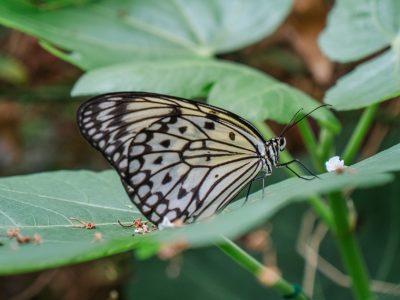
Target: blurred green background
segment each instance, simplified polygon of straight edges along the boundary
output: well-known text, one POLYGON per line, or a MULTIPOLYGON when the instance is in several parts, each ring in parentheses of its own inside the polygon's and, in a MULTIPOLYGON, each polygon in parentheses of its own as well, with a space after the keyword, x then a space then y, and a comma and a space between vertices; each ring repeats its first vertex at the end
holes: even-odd
MULTIPOLYGON (((20 32, 0 26, 0 176, 6 176, 61 169, 87 169, 102 170, 109 167, 105 160, 85 142, 78 132, 75 120, 76 108, 84 98, 71 98, 70 92, 73 85, 82 73, 79 69, 51 55, 40 47, 37 40, 20 32)), ((0 278, 0 299, 254 299, 281 299, 276 293, 262 287, 248 274, 217 249, 207 248, 188 251, 167 259, 153 258, 142 261, 127 253, 83 264, 35 273, 0 278)), ((314 299, 350 299, 346 279, 341 276, 343 269, 332 237, 323 235, 323 228, 315 228, 315 221, 306 204, 296 204, 283 209, 269 222, 244 237, 239 241, 242 246, 268 265, 277 265, 287 280, 308 286, 314 286, 314 299), (317 272, 310 266, 306 266, 300 253, 304 253, 304 243, 310 236, 312 230, 320 230, 323 237, 320 247, 320 255, 339 270, 328 268, 317 272), (301 230, 306 231, 308 225, 308 237, 300 236, 301 230)), ((340 65, 329 60, 319 50, 316 40, 326 21, 326 16, 332 4, 328 1, 309 0, 303 2, 299 0, 294 5, 288 18, 271 36, 249 47, 227 54, 218 55, 220 58, 252 66, 321 100, 326 91, 339 77, 353 69, 358 63, 340 65)), ((358 234, 365 257, 372 277, 378 280, 396 283, 400 281, 399 231, 400 225, 400 205, 399 201, 400 179, 397 175, 396 184, 357 193, 352 197, 363 201, 356 201, 358 216, 358 234)), ((400 126, 399 115, 400 109, 399 100, 384 104, 362 150, 362 156, 367 157, 398 142, 400 126)), ((336 142, 339 154, 358 120, 359 112, 348 112, 337 115, 343 124, 344 131, 336 142)), ((305 150, 297 133, 294 129, 288 137, 290 152, 301 158, 305 150)), ((397 296, 384 292, 385 288, 395 290, 399 288, 382 284, 378 299, 398 299, 397 296)), ((287 176, 279 171, 268 182, 275 182, 287 176)), ((63 1, 47 1, 46 5, 63 6, 63 1)), ((274 123, 269 123, 277 132, 281 127, 274 123)))

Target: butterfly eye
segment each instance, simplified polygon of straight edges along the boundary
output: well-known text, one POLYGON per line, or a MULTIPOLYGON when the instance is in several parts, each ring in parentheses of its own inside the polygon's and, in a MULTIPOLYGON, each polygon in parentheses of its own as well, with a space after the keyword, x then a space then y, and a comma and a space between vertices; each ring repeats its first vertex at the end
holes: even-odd
POLYGON ((279 142, 280 150, 281 151, 283 151, 285 149, 286 143, 286 139, 283 137, 281 137, 279 142))

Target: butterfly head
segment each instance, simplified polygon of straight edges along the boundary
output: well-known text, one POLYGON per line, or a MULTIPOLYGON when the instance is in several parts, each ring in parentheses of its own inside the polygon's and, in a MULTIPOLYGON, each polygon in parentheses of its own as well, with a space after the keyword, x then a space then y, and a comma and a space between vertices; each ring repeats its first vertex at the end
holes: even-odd
POLYGON ((279 152, 285 150, 286 145, 286 141, 285 137, 281 136, 278 136, 267 141, 265 145, 266 154, 267 158, 271 161, 274 166, 277 166, 279 163, 279 152))
POLYGON ((292 128, 297 124, 307 117, 316 110, 322 107, 331 106, 327 104, 323 104, 315 108, 306 114, 298 118, 298 116, 302 109, 296 112, 296 113, 289 122, 283 129, 278 136, 267 141, 265 145, 266 151, 266 161, 270 163, 266 163, 267 167, 267 173, 271 174, 271 163, 276 167, 286 167, 298 177, 304 179, 311 180, 319 176, 314 174, 304 165, 297 159, 292 160, 288 162, 282 163, 279 162, 279 152, 285 150, 286 144, 286 140, 284 136, 286 132, 292 128), (294 170, 289 167, 290 164, 295 162, 299 164, 313 177, 309 178, 300 175, 294 170))

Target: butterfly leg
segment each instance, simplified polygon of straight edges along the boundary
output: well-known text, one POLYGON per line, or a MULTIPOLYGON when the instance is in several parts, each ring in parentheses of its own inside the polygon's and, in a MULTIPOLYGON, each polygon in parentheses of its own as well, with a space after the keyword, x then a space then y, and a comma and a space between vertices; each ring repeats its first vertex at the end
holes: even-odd
POLYGON ((242 203, 242 207, 247 203, 253 181, 261 179, 263 180, 262 186, 263 188, 263 198, 264 196, 264 180, 266 175, 265 173, 263 174, 258 176, 252 179, 249 183, 246 194, 245 200, 243 204, 242 203))
POLYGON ((264 199, 265 193, 265 182, 266 174, 264 174, 264 176, 262 178, 262 199, 264 199))
POLYGON ((254 179, 252 179, 249 184, 248 187, 244 203, 243 202, 242 207, 246 204, 249 196, 252 184, 254 179))
POLYGON ((277 167, 285 167, 288 169, 298 177, 305 180, 312 180, 319 177, 306 167, 301 161, 297 159, 293 159, 293 160, 288 162, 277 165, 277 167), (314 177, 310 178, 309 178, 302 176, 295 171, 291 168, 288 166, 293 163, 297 163, 312 176, 314 177))

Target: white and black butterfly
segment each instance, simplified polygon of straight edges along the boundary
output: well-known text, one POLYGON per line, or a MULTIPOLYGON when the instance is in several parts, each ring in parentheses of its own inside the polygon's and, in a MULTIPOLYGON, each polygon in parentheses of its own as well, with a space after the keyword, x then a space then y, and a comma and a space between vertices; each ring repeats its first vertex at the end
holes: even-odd
POLYGON ((286 141, 283 134, 297 122, 290 123, 278 137, 266 141, 253 125, 240 117, 225 110, 202 103, 165 95, 141 92, 120 92, 97 96, 82 104, 78 110, 77 119, 80 130, 89 143, 101 152, 117 171, 131 200, 152 223, 159 224, 166 218, 171 222, 176 221, 190 222, 210 216, 225 207, 241 189, 253 179, 262 170, 266 176, 271 174, 273 167, 288 166, 289 163, 279 164, 279 152, 285 149, 286 141))

